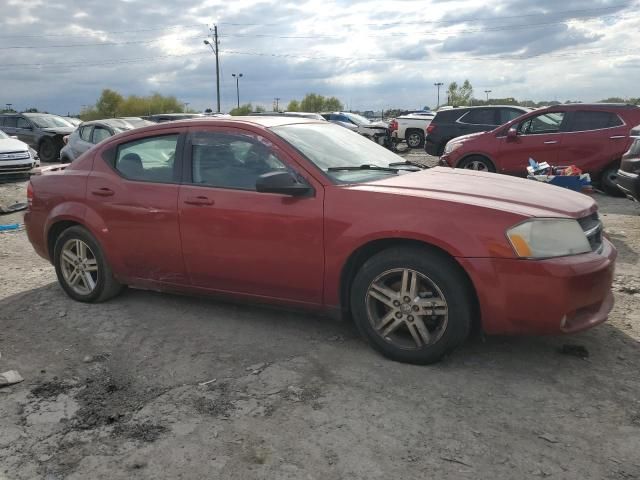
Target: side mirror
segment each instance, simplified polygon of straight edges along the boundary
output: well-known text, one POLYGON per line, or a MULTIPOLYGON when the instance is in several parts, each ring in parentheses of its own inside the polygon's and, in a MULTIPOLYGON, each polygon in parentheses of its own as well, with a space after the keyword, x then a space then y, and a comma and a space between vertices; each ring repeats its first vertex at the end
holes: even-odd
POLYGON ((518 134, 518 132, 516 128, 515 127, 511 127, 507 132, 507 138, 509 139, 513 139, 517 138, 518 134))
POLYGON ((309 185, 299 182, 289 171, 277 171, 264 174, 259 177, 256 182, 256 191, 263 193, 276 193, 293 196, 303 196, 307 194, 311 191, 311 187, 309 185))

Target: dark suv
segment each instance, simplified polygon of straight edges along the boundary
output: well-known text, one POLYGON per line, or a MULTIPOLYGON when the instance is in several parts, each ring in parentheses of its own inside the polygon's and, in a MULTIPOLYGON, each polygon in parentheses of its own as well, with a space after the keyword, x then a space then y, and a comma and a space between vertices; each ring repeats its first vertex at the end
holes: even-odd
POLYGON ((59 158, 60 151, 64 144, 63 137, 73 132, 75 127, 59 116, 49 114, 37 113, 15 113, 13 114, 4 114, 0 115, 0 129, 9 135, 16 137, 37 151, 41 161, 46 162, 52 162, 59 158))
POLYGON ((448 141, 454 138, 471 133, 489 131, 530 111, 530 108, 515 106, 483 106, 479 107, 458 107, 439 111, 426 129, 425 150, 429 155, 441 156, 448 141))
POLYGON ((627 152, 622 156, 620 168, 615 178, 615 182, 620 190, 627 196, 640 202, 640 126, 637 126, 630 131, 630 136, 634 140, 627 152))

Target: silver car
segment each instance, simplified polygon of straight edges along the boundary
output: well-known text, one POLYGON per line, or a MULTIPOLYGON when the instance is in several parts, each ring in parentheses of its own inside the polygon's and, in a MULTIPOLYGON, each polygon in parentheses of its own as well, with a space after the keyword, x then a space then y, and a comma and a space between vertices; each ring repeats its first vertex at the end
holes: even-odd
POLYGON ((60 153, 60 162, 67 163, 71 162, 100 142, 118 133, 149 125, 153 125, 155 123, 136 117, 125 117, 121 118, 117 118, 82 122, 75 131, 65 138, 66 143, 60 153))

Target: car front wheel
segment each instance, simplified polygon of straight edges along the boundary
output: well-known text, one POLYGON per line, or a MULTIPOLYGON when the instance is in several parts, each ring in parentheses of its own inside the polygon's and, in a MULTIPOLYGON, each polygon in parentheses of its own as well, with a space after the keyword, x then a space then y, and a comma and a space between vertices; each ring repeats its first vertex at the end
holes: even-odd
POLYGON ((56 240, 54 250, 54 264, 59 282, 67 294, 72 298, 79 301, 92 303, 104 301, 118 294, 123 286, 115 279, 98 243, 95 239, 85 228, 78 226, 67 228, 56 240))
POLYGON ((351 308, 354 319, 360 331, 373 347, 389 358, 397 361, 419 364, 427 364, 436 362, 464 341, 470 330, 472 314, 473 296, 466 278, 458 265, 443 253, 426 248, 392 248, 381 252, 367 260, 355 277, 351 291, 351 308))
POLYGON ((57 154, 55 144, 51 138, 44 138, 41 142, 39 146, 38 153, 39 157, 42 162, 52 162, 56 160, 56 156, 57 154))
POLYGON ((458 168, 468 169, 477 171, 492 172, 496 172, 494 165, 489 160, 484 157, 478 156, 471 156, 461 161, 458 168))

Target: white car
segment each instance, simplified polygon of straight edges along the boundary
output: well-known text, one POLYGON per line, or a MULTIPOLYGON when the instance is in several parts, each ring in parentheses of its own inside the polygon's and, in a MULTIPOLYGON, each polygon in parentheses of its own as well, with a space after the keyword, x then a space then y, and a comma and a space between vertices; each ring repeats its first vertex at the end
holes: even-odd
POLYGON ((13 174, 21 174, 19 173, 29 174, 32 169, 40 166, 40 161, 37 157, 36 152, 25 143, 0 131, 0 175, 13 174))
POLYGON ((430 111, 423 111, 409 114, 397 117, 391 121, 390 126, 392 140, 395 145, 405 140, 409 148, 419 148, 424 145, 425 131, 435 116, 435 113, 430 111))

